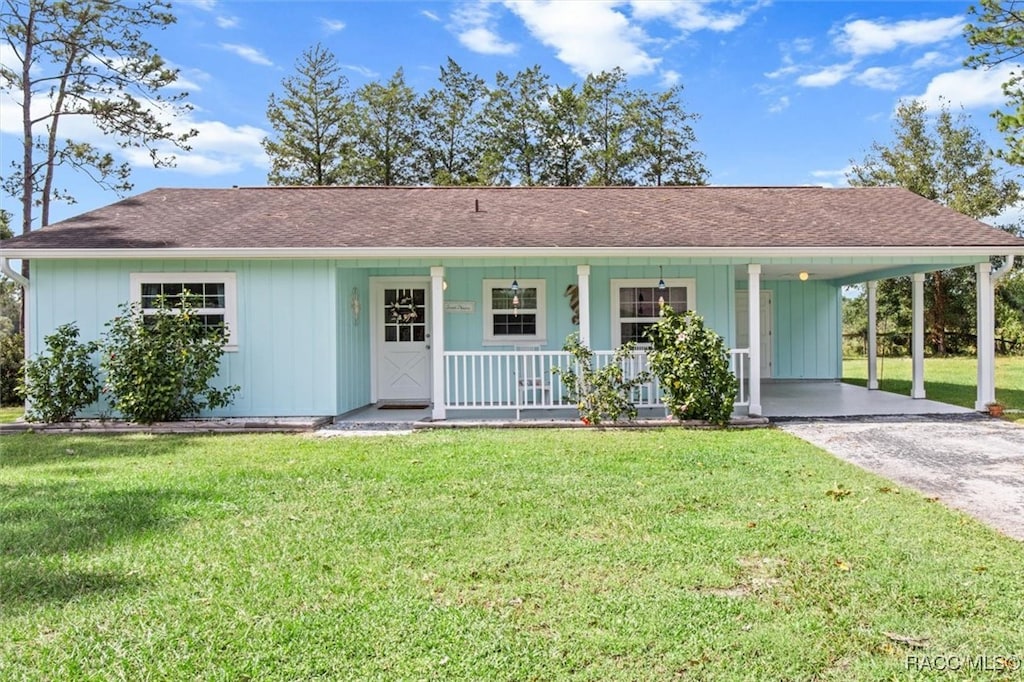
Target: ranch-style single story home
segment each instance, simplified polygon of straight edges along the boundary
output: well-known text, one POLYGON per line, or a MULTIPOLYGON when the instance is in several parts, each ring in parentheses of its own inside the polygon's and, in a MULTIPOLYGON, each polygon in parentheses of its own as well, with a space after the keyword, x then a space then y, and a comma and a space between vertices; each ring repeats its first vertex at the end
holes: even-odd
MULTIPOLYGON (((441 187, 265 187, 221 189, 156 189, 3 242, 0 266, 23 286, 27 297, 27 353, 43 351, 43 338, 63 323, 76 322, 84 339, 96 339, 124 301, 139 301, 145 309, 160 293, 172 297, 186 289, 202 296, 202 313, 211 324, 226 323, 230 336, 219 381, 241 386, 233 405, 206 416, 270 417, 342 415, 370 405, 429 405, 434 420, 469 411, 572 407, 551 368, 568 366, 562 343, 573 331, 606 363, 620 343, 645 341, 644 330, 658 319, 659 303, 697 312, 726 340, 740 384, 737 406, 752 415, 763 414, 762 383, 783 380, 839 380, 842 369, 841 301, 843 285, 868 282, 870 322, 874 323, 874 282, 911 274, 914 294, 913 397, 923 399, 924 277, 932 270, 973 265, 978 280, 978 410, 994 398, 993 283, 1024 251, 1024 241, 899 188, 736 187, 551 188, 441 187), (11 270, 10 260, 30 262, 28 280, 11 270), (1009 256, 995 272, 989 258, 1009 256)), ((660 405, 660 391, 653 381, 636 391, 641 406, 660 405)), ((869 334, 869 385, 876 388, 873 334, 869 334)), ((629 371, 644 366, 639 352, 629 371)))

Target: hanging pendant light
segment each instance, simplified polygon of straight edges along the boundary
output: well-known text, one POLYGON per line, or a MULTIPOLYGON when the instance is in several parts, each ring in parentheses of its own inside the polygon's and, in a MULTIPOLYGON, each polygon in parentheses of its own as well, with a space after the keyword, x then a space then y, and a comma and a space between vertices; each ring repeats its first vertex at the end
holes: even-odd
POLYGON ((659 277, 658 288, 660 293, 658 301, 659 301, 659 307, 664 306, 665 302, 663 292, 667 289, 666 284, 663 277, 663 266, 659 266, 659 277))
POLYGON ((513 293, 512 303, 513 309, 513 316, 518 318, 518 309, 520 302, 518 294, 520 287, 517 278, 517 271, 514 266, 514 272, 513 281, 510 288, 513 293))

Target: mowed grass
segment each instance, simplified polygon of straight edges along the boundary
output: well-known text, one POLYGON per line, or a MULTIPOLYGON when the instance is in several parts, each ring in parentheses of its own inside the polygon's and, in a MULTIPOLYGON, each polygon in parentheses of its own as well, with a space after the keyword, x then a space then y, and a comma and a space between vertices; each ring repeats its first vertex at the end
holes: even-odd
POLYGON ((21 406, 10 406, 6 407, 0 407, 0 423, 12 423, 16 421, 24 415, 24 408, 21 406))
POLYGON ((302 436, 6 436, 0 442, 0 679, 413 680, 906 679, 945 675, 907 667, 907 656, 1007 656, 1024 654, 1024 546, 968 518, 775 431, 502 430, 417 433, 411 436, 321 439, 302 436))
MULTIPOLYGON (((972 357, 951 357, 947 358, 925 358, 925 396, 930 399, 971 408, 975 407, 977 380, 977 360, 972 357)), ((1024 357, 996 357, 996 398, 1010 410, 1024 410, 1024 357)), ((911 388, 912 365, 910 358, 886 358, 878 360, 879 389, 909 396, 911 388)), ((845 358, 843 365, 843 381, 862 386, 867 385, 867 358, 845 358)), ((1023 415, 1014 415, 1020 419, 1024 419, 1023 415)))

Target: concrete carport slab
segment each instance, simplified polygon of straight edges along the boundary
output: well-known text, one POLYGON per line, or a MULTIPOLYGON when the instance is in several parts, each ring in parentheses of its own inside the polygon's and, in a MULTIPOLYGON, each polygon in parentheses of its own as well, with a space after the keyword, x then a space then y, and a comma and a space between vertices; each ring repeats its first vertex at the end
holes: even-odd
POLYGON ((968 513, 1013 538, 1024 541, 1024 426, 979 415, 909 415, 868 417, 857 419, 829 419, 795 420, 779 424, 780 428, 824 449, 838 457, 930 496, 936 496, 945 504, 968 513))

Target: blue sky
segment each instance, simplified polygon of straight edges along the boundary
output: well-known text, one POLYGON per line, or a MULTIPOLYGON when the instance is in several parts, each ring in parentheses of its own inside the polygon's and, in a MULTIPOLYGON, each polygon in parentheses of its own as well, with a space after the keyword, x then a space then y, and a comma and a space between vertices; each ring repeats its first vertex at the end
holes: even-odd
MULTIPOLYGON (((861 160, 873 141, 890 141, 893 110, 901 98, 917 97, 934 107, 943 96, 995 144, 1001 143, 988 114, 1002 103, 1000 87, 1010 66, 990 72, 963 69, 962 62, 969 52, 961 33, 970 2, 698 2, 694 0, 449 2, 314 2, 194 0, 174 3, 177 24, 147 36, 165 58, 181 70, 181 83, 195 109, 184 123, 201 131, 189 153, 179 153, 177 169, 147 169, 145 157, 136 158, 135 193, 162 186, 223 187, 266 184, 267 163, 259 141, 270 132, 265 116, 266 100, 291 73, 301 52, 318 41, 334 52, 353 90, 371 80, 384 80, 402 66, 408 83, 421 92, 432 86, 448 56, 490 82, 498 70, 509 74, 538 63, 559 85, 579 80, 588 73, 620 66, 630 74, 632 85, 650 90, 681 82, 687 108, 701 117, 694 127, 714 185, 842 185, 850 159, 861 160)), ((77 206, 54 205, 53 216, 59 219, 115 201, 116 195, 99 191, 66 173, 60 179, 80 198, 77 206)), ((5 169, 17 151, 20 113, 4 100, 0 105, 0 161, 5 169)), ((73 132, 102 146, 108 142, 80 124, 73 132)), ((19 217, 16 201, 4 195, 2 206, 19 217)))

